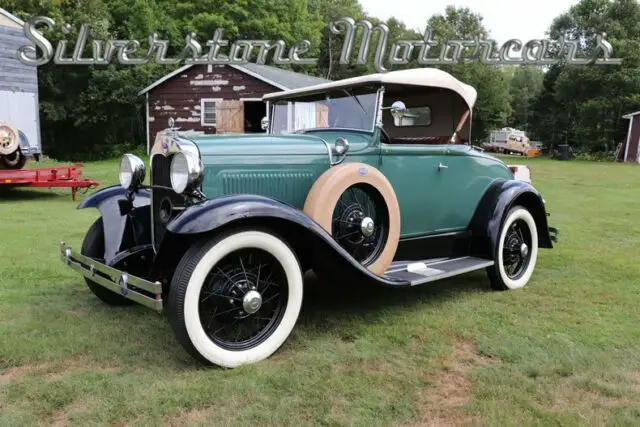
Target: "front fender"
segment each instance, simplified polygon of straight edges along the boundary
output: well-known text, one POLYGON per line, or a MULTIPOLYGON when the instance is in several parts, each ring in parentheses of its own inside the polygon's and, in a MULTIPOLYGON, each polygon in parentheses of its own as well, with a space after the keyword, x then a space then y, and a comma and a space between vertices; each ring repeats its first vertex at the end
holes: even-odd
POLYGON ((356 280, 371 281, 390 286, 396 286, 406 284, 400 281, 375 275, 348 254, 321 226, 299 209, 287 204, 267 197, 255 195, 231 195, 212 199, 190 207, 167 224, 167 232, 158 250, 156 261, 158 268, 170 269, 184 253, 185 245, 189 245, 202 234, 219 232, 234 227, 240 228, 244 227, 267 228, 276 233, 290 245, 299 258, 306 259, 313 269, 332 269, 356 280))
POLYGON ((512 180, 497 179, 486 190, 473 216, 470 226, 473 238, 471 251, 475 256, 488 257, 493 260, 498 243, 501 227, 508 211, 512 206, 521 205, 529 210, 535 220, 538 232, 538 242, 540 248, 553 248, 552 241, 547 220, 547 213, 543 199, 537 189, 527 182, 512 180))
POLYGON ((116 185, 99 190, 83 200, 76 209, 94 208, 98 209, 102 217, 104 229, 105 253, 105 260, 108 264, 120 250, 124 239, 128 215, 135 210, 139 216, 150 209, 151 194, 148 188, 144 187, 137 190, 132 194, 132 204, 128 200, 128 191, 123 188, 119 185, 116 185))

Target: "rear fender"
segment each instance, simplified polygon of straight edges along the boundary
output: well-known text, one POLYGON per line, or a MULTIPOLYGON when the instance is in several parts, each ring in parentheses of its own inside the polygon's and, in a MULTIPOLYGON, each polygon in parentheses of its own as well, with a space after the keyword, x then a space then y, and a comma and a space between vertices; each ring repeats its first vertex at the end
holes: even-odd
POLYGON ((100 213, 104 224, 105 260, 108 265, 118 252, 136 245, 149 243, 151 238, 150 227, 150 192, 148 188, 141 188, 132 193, 117 185, 113 185, 96 192, 84 200, 78 205, 77 209, 96 208, 100 213))
POLYGON ((535 220, 538 232, 538 243, 540 248, 552 248, 553 246, 547 220, 547 214, 544 202, 538 190, 530 184, 522 181, 497 179, 489 186, 477 207, 469 227, 472 233, 472 244, 471 251, 475 256, 486 257, 493 259, 498 243, 501 227, 508 211, 515 205, 520 205, 528 209, 535 220))
POLYGON ((209 234, 213 235, 231 228, 242 229, 246 227, 267 229, 278 235, 290 245, 304 268, 323 269, 330 269, 358 280, 370 281, 389 286, 398 286, 399 282, 373 274, 350 255, 317 223, 300 210, 290 205, 267 197, 255 195, 232 195, 212 199, 190 207, 170 222, 167 226, 167 231, 158 249, 151 277, 158 280, 168 279, 188 247, 196 241, 209 234))

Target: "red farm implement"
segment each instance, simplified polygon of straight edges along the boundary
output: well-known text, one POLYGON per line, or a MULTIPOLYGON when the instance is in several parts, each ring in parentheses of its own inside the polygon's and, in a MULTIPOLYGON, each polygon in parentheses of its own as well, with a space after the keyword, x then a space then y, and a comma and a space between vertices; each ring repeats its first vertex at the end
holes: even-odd
POLYGON ((82 178, 82 164, 78 164, 71 166, 30 169, 10 170, 6 169, 0 170, 0 188, 17 187, 52 188, 71 187, 72 198, 75 202, 78 189, 83 188, 89 189, 98 186, 99 182, 89 179, 82 178))

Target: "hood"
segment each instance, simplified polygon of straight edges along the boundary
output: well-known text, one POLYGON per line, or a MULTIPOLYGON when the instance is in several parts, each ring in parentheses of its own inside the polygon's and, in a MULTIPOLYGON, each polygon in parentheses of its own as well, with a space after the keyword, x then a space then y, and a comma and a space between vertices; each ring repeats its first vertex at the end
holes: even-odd
POLYGON ((323 139, 309 135, 298 134, 280 135, 258 134, 225 134, 223 135, 203 135, 190 138, 197 146, 202 157, 233 155, 251 156, 288 155, 327 155, 328 149, 323 139))

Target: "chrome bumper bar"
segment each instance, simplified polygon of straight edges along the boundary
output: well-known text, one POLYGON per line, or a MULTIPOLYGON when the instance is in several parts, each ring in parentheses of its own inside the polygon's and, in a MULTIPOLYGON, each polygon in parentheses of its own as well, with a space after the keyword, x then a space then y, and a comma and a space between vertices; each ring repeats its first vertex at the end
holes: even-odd
POLYGON ((62 242, 60 243, 60 256, 62 261, 68 266, 81 274, 86 278, 105 288, 126 298, 159 312, 163 311, 162 290, 162 286, 160 282, 151 282, 119 270, 96 261, 72 250, 71 247, 62 242), (129 287, 131 286, 155 295, 155 297, 151 297, 129 287))

